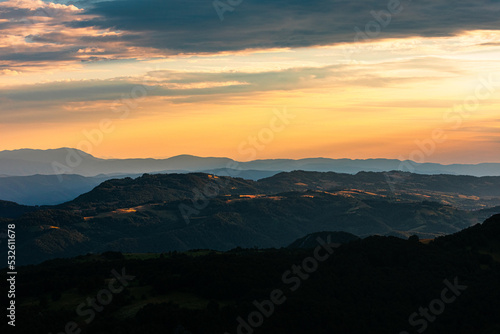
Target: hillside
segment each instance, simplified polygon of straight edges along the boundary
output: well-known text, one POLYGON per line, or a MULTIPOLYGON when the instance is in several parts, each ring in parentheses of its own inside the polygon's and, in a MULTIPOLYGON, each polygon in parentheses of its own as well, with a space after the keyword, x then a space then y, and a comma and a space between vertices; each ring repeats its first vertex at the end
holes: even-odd
POLYGON ((37 208, 18 204, 13 202, 5 201, 0 200, 0 217, 3 218, 17 218, 21 216, 26 213, 32 212, 37 210, 37 208))
POLYGON ((138 178, 113 179, 104 182, 91 191, 67 203, 25 214, 13 221, 21 232, 19 242, 21 263, 35 263, 52 258, 107 251, 144 252, 182 251, 190 249, 207 248, 224 251, 237 247, 282 247, 307 234, 322 231, 343 231, 362 237, 376 234, 396 236, 406 238, 413 235, 428 239, 459 231, 481 221, 487 211, 465 211, 458 206, 486 206, 489 201, 497 203, 494 180, 473 177, 460 179, 462 184, 453 185, 455 176, 403 175, 407 181, 404 191, 393 193, 388 192, 388 185, 383 183, 385 176, 381 173, 361 173, 354 175, 332 173, 292 172, 257 181, 198 173, 188 174, 166 174, 144 175, 138 178), (450 190, 484 196, 471 199, 467 195, 450 190))
POLYGON ((339 188, 360 189, 406 200, 422 200, 431 199, 462 208, 475 210, 499 204, 500 164, 460 165, 421 164, 384 159, 352 160, 346 159, 326 159, 322 158, 293 160, 288 159, 258 160, 246 162, 239 162, 225 158, 205 158, 187 155, 182 155, 165 159, 100 159, 81 151, 68 148, 50 150, 28 150, 0 151, 0 199, 26 205, 56 205, 69 201, 91 190, 105 180, 128 177, 135 178, 145 173, 156 174, 189 173, 197 172, 229 177, 236 177, 256 181, 260 180, 261 189, 266 192, 300 191, 309 189, 328 190, 339 188), (463 175, 483 176, 481 178, 463 175), (292 178, 296 179, 295 184, 291 183, 292 178), (498 175, 494 177, 486 175, 498 175))
POLYGON ((254 333, 416 333, 425 329, 425 333, 490 334, 499 333, 500 293, 498 286, 500 275, 500 214, 483 223, 425 245, 413 239, 405 240, 392 237, 373 237, 352 241, 334 249, 324 248, 322 240, 316 240, 319 253, 312 249, 269 249, 265 250, 239 249, 223 252, 200 250, 183 253, 171 252, 159 254, 126 254, 116 253, 92 254, 64 260, 53 260, 37 266, 19 267, 18 288, 19 318, 32 320, 19 323, 16 333, 59 333, 69 321, 75 321, 82 334, 93 333, 181 333, 202 334, 237 333, 242 323, 252 321, 249 316, 257 312, 269 312, 254 333), (111 302, 103 307, 102 312, 96 312, 93 321, 87 322, 89 314, 75 315, 75 309, 89 296, 95 296, 113 281, 112 269, 126 276, 124 292, 114 294, 111 302), (280 299, 271 309, 267 302, 279 292, 280 299), (314 256, 321 256, 322 260, 311 267, 314 256), (421 312, 422 307, 429 311, 430 322, 421 312), (440 303, 445 310, 438 309, 440 303))
POLYGON ((356 196, 369 195, 373 193, 389 199, 400 200, 420 201, 429 200, 439 202, 446 205, 451 205, 465 209, 479 209, 487 207, 497 206, 500 202, 500 177, 481 177, 446 175, 425 175, 394 171, 385 173, 365 172, 360 172, 354 175, 329 172, 324 173, 316 172, 295 171, 288 173, 281 173, 258 181, 259 186, 265 191, 277 192, 284 191, 295 191, 314 190, 336 192, 348 191, 356 196))
MULTIPOLYGON (((81 195, 90 191, 95 187, 107 180, 112 179, 129 177, 134 178, 140 177, 143 174, 112 174, 87 177, 71 174, 64 174, 62 175, 40 175, 18 176, 6 176, 0 177, 0 199, 14 202, 25 205, 55 205, 64 203, 72 200, 81 195)), ((250 180, 256 180, 274 175, 278 173, 273 171, 237 170, 227 169, 217 169, 212 171, 203 171, 219 176, 236 176, 250 180)), ((188 171, 168 171, 168 173, 188 173, 188 171)))
POLYGON ((217 195, 242 194, 255 194, 258 192, 255 182, 238 178, 224 177, 214 177, 213 175, 200 173, 192 173, 188 174, 146 174, 135 179, 129 178, 119 179, 115 179, 104 182, 91 191, 78 197, 72 201, 58 206, 66 209, 91 210, 96 207, 98 211, 107 210, 111 210, 149 203, 160 203, 190 198, 194 195, 193 190, 198 189, 201 193, 208 184, 221 185, 216 188, 220 190, 217 195))

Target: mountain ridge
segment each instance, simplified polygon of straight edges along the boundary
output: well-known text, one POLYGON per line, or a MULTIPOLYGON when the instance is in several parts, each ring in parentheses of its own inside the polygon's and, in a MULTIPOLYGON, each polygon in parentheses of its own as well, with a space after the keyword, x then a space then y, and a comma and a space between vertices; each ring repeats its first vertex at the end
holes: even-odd
POLYGON ((408 160, 389 159, 379 158, 357 159, 306 158, 302 159, 263 159, 241 162, 225 157, 200 157, 186 154, 174 156, 166 159, 143 158, 127 159, 108 159, 98 158, 79 150, 70 148, 58 148, 60 149, 41 150, 27 149, 4 151, 0 151, 0 175, 19 176, 25 176, 37 174, 53 175, 62 174, 76 174, 84 176, 93 176, 116 173, 135 174, 159 172, 173 170, 186 170, 192 172, 214 169, 235 168, 246 170, 275 171, 290 171, 300 169, 310 171, 333 171, 353 174, 360 171, 372 171, 387 172, 393 170, 407 171, 423 174, 442 174, 484 176, 500 176, 500 163, 456 164, 418 163, 408 160))

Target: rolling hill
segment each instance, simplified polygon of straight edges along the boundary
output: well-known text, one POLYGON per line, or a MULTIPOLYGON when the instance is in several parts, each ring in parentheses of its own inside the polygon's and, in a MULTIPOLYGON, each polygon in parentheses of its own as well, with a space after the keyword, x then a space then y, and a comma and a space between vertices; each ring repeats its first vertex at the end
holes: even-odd
POLYGON ((392 193, 390 185, 386 183, 387 173, 360 173, 356 175, 296 171, 256 181, 200 173, 184 174, 146 174, 135 179, 129 178, 107 180, 89 192, 61 205, 40 208, 12 220, 20 231, 19 246, 21 263, 33 263, 56 257, 74 256, 91 252, 117 251, 136 252, 156 252, 205 248, 227 250, 237 247, 255 247, 263 248, 287 246, 294 240, 307 234, 326 230, 348 232, 361 237, 377 234, 407 237, 414 234, 424 238, 432 238, 457 232, 480 221, 485 214, 484 210, 466 211, 467 206, 487 207, 489 203, 498 203, 496 179, 452 176, 436 176, 393 173, 389 177, 403 177, 405 181, 397 192, 392 193))

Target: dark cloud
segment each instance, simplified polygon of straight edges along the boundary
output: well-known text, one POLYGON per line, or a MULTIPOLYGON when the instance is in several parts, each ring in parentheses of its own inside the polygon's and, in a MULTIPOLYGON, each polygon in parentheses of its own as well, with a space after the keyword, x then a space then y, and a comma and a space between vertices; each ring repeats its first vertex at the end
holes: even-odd
MULTIPOLYGON (((486 29, 498 29, 500 25, 500 1, 496 0, 385 0, 381 1, 369 0, 309 0, 242 0, 240 4, 225 12, 223 21, 218 17, 213 0, 120 0, 100 1, 92 0, 70 1, 55 1, 61 4, 78 6, 79 10, 75 7, 55 6, 47 0, 41 8, 17 8, 11 3, 0 8, 0 30, 7 34, 11 33, 23 38, 30 44, 19 44, 16 49, 8 46, 0 47, 0 61, 11 62, 11 66, 19 66, 23 63, 46 61, 95 61, 107 59, 120 59, 189 54, 212 53, 250 49, 261 49, 291 47, 304 47, 352 42, 356 40, 418 36, 450 36, 467 30, 486 29), (77 54, 78 50, 92 48, 106 51, 93 54, 77 54), (387 16, 389 6, 399 2, 398 13, 387 16), (90 29, 71 30, 66 27, 90 29)), ((239 0, 216 0, 220 3, 237 3, 239 0)))
POLYGON ((0 54, 0 60, 11 61, 23 62, 28 61, 56 61, 73 60, 78 59, 75 57, 77 49, 71 49, 69 50, 52 51, 32 53, 34 52, 19 52, 0 54))
POLYGON ((68 102, 93 101, 119 99, 124 94, 130 92, 137 86, 132 83, 112 81, 90 80, 86 81, 54 82, 54 83, 27 86, 22 89, 15 88, 11 89, 5 89, 0 94, 0 98, 12 101, 33 101, 44 102, 49 101, 68 102))
MULTIPOLYGON (((500 2, 496 0, 423 0, 416 1, 401 0, 401 13, 391 15, 391 22, 384 26, 375 24, 376 20, 372 13, 388 9, 388 4, 398 0, 377 1, 373 0, 343 1, 339 0, 244 0, 231 11, 224 12, 224 21, 220 20, 211 0, 121 0, 117 1, 87 2, 85 13, 98 16, 92 19, 66 23, 74 27, 95 27, 125 31, 132 34, 138 34, 142 37, 128 42, 132 45, 168 50, 173 53, 190 53, 230 51, 252 48, 303 47, 354 41, 356 34, 355 27, 364 32, 368 26, 372 32, 370 38, 382 38, 416 36, 450 36, 467 30, 484 29, 500 29, 500 2)), ((387 16, 381 15, 380 20, 388 20, 387 16)), ((360 40, 368 36, 358 34, 360 40)))

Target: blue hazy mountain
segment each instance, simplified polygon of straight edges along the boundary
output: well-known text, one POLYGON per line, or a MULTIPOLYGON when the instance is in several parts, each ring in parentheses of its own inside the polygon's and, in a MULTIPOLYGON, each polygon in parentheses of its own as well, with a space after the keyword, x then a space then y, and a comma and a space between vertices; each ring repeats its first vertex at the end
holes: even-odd
POLYGON ((0 199, 26 205, 53 205, 65 202, 75 198, 83 193, 87 192, 107 180, 113 178, 113 176, 106 176, 86 177, 79 175, 62 175, 58 177, 57 175, 33 175, 31 176, 20 176, 0 177, 0 199))
POLYGON ((291 159, 270 159, 245 162, 238 162, 228 158, 200 157, 188 155, 182 155, 164 159, 101 159, 75 149, 62 148, 50 150, 39 150, 25 149, 10 151, 0 151, 0 176, 23 176, 39 174, 51 175, 62 174, 75 174, 85 176, 93 176, 115 174, 140 174, 144 173, 182 171, 195 172, 229 169, 248 170, 273 172, 298 170, 323 172, 330 171, 353 174, 362 171, 373 171, 378 172, 398 170, 422 174, 442 174, 484 176, 500 176, 500 163, 462 164, 456 164, 446 165, 434 163, 418 163, 393 159, 369 159, 363 160, 316 158, 311 158, 295 160, 291 159))

